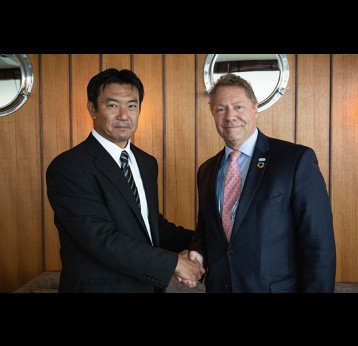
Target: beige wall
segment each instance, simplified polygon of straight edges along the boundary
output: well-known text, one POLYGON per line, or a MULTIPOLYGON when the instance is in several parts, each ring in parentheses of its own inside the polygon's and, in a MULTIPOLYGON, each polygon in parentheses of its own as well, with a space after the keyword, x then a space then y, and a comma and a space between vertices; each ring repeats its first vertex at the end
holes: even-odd
MULTIPOLYGON (((208 106, 208 97, 204 89, 203 76, 204 54, 165 55, 139 54, 128 55, 102 54, 79 55, 57 54, 40 55, 30 54, 35 76, 32 93, 25 105, 13 114, 0 118, 0 199, 0 292, 11 292, 41 272, 60 270, 58 234, 53 222, 53 213, 47 200, 44 174, 48 164, 57 154, 75 145, 87 137, 91 129, 91 120, 86 110, 86 87, 90 77, 106 67, 130 68, 144 81, 145 93, 138 129, 134 139, 135 144, 157 157, 159 165, 159 186, 160 208, 169 219, 187 227, 194 228, 196 216, 196 172, 199 165, 223 147, 223 142, 217 134, 208 106)), ((288 92, 272 107, 260 113, 259 128, 268 135, 311 146, 315 149, 331 196, 337 245, 337 282, 358 282, 358 196, 358 149, 358 55, 317 55, 289 54, 290 75, 288 92)))

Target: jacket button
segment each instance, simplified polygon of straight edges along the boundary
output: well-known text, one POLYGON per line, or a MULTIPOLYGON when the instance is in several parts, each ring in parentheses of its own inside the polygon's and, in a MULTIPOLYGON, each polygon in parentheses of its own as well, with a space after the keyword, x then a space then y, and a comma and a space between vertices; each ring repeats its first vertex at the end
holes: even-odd
POLYGON ((227 252, 228 255, 230 255, 234 254, 234 251, 231 249, 230 248, 227 252))

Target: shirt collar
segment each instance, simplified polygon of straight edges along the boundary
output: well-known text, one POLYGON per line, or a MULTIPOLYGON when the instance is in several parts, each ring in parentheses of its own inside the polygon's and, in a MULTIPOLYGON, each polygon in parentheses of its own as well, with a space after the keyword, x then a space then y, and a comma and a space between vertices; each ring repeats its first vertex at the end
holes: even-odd
POLYGON ((123 150, 127 151, 129 155, 129 158, 131 158, 130 142, 130 138, 125 148, 121 148, 112 142, 108 140, 99 134, 96 130, 92 129, 92 134, 107 151, 113 158, 117 163, 119 163, 121 154, 123 150))
MULTIPOLYGON (((251 157, 253 156, 253 154, 255 147, 258 135, 258 131, 257 128, 256 128, 253 134, 239 147, 239 151, 246 155, 246 156, 251 157)), ((228 157, 233 150, 226 145, 225 146, 225 159, 227 160, 228 157)))

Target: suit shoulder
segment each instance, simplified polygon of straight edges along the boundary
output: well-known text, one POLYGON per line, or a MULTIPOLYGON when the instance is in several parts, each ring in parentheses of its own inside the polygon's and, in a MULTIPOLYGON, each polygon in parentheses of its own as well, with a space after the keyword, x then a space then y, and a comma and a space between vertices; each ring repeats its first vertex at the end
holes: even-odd
POLYGON ((201 164, 198 171, 204 171, 208 169, 210 170, 212 167, 216 165, 224 153, 224 152, 222 149, 221 151, 201 164))
POLYGON ((76 162, 82 157, 84 157, 84 153, 87 152, 84 142, 82 142, 77 145, 64 151, 53 158, 48 167, 49 168, 58 164, 64 161, 72 161, 76 162))
POLYGON ((295 143, 280 139, 269 137, 268 136, 268 140, 270 151, 274 152, 276 151, 282 153, 280 154, 286 153, 290 155, 292 155, 296 154, 301 155, 305 152, 313 152, 313 149, 307 146, 300 144, 295 143))

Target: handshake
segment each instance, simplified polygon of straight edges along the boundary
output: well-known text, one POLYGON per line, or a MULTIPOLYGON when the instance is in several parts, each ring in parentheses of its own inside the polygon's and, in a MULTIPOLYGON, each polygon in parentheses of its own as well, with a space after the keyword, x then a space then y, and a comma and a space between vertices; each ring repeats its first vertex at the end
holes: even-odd
POLYGON ((174 276, 178 281, 187 286, 192 288, 197 286, 199 280, 201 279, 205 272, 203 265, 203 258, 198 252, 194 251, 184 250, 178 256, 178 261, 177 265, 175 269, 174 276))

